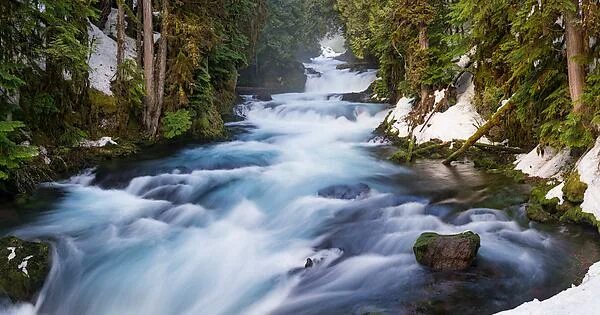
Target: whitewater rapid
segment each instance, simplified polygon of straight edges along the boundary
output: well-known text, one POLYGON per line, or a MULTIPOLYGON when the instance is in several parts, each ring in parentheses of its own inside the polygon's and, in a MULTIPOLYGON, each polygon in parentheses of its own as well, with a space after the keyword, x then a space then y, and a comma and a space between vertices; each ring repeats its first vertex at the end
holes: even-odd
POLYGON ((54 244, 52 272, 36 305, 11 306, 4 312, 22 314, 250 314, 361 314, 370 310, 394 314, 429 308, 427 301, 439 301, 446 311, 465 314, 509 308, 536 294, 531 288, 564 285, 544 271, 558 269, 570 261, 555 254, 568 252, 563 242, 528 226, 521 215, 488 208, 461 208, 461 194, 434 199, 428 189, 447 183, 466 189, 471 184, 481 190, 482 180, 465 169, 429 168, 431 180, 424 180, 424 174, 383 161, 376 152, 383 145, 371 143, 372 132, 388 113, 385 105, 342 102, 339 93, 364 91, 376 78, 376 71, 359 73, 336 69, 335 55, 330 50, 306 65, 321 74, 309 76, 305 93, 273 95, 273 102, 246 101, 237 111, 245 120, 227 125, 238 134, 229 142, 185 148, 165 158, 129 162, 115 169, 90 170, 67 181, 49 184, 47 188, 61 193, 52 207, 32 222, 11 232, 26 239, 48 239, 54 244), (422 231, 453 233, 471 229, 481 235, 482 245, 477 269, 467 274, 435 275, 419 266, 412 255, 412 244, 422 231), (372 190, 362 199, 348 200, 320 197, 317 192, 331 185, 366 183, 372 190), (317 262, 313 268, 303 268, 308 257, 317 262))

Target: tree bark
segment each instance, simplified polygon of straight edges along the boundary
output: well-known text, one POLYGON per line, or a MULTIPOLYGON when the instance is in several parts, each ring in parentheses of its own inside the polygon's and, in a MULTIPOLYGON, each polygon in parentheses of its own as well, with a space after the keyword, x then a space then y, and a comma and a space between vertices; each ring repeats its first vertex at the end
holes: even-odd
MULTIPOLYGON (((143 47, 142 43, 143 43, 142 37, 143 39, 143 34, 142 25, 138 24, 136 26, 136 48, 137 56, 136 60, 138 64, 138 65, 142 65, 143 60, 142 55, 143 57, 143 47)), ((143 8, 142 0, 137 0, 137 6, 136 8, 137 20, 142 22, 143 8)))
POLYGON ((156 103, 155 110, 152 114, 152 136, 157 136, 159 124, 163 108, 164 102, 165 88, 168 46, 167 38, 168 36, 168 14, 169 16, 168 0, 162 0, 161 27, 161 35, 159 43, 159 48, 157 60, 158 60, 158 70, 156 88, 156 103))
POLYGON ((125 50, 125 16, 123 4, 123 0, 117 0, 118 11, 117 12, 117 22, 116 26, 117 36, 117 67, 122 64, 124 60, 125 50))
POLYGON ((152 133, 152 113, 154 112, 155 104, 154 72, 154 43, 153 34, 152 11, 151 0, 143 0, 143 57, 144 77, 146 86, 145 107, 143 121, 144 119, 144 124, 148 132, 152 133))
POLYGON ((104 29, 112 8, 111 3, 112 5, 112 0, 101 0, 100 3, 100 7, 101 9, 99 17, 98 22, 99 25, 97 25, 100 29, 104 29))
MULTIPOLYGON (((429 99, 431 92, 431 88, 425 84, 421 84, 421 93, 420 91, 421 102, 420 100, 421 105, 420 107, 423 112, 423 117, 418 119, 420 120, 424 119, 426 114, 429 110, 429 99)), ((427 26, 423 23, 419 23, 419 46, 422 51, 426 52, 429 48, 429 43, 427 33, 427 26)))
POLYGON ((579 0, 572 0, 577 8, 575 12, 568 11, 565 15, 566 25, 566 44, 569 87, 571 99, 573 103, 573 112, 578 113, 582 113, 584 109, 582 99, 585 83, 585 70, 584 66, 581 62, 581 59, 584 55, 585 50, 583 32, 581 20, 579 16, 579 0))
POLYGON ((478 140, 489 132, 491 128, 498 124, 503 116, 512 110, 515 104, 511 101, 507 101, 509 102, 503 105, 502 105, 494 115, 482 126, 464 143, 462 147, 453 153, 447 158, 442 163, 446 165, 449 165, 468 150, 471 146, 475 144, 478 140))

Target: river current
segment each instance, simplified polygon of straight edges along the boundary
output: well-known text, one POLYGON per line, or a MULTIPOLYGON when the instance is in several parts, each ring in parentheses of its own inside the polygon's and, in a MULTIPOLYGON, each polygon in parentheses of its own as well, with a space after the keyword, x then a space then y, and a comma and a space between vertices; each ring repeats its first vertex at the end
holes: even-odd
POLYGON ((357 72, 335 69, 339 63, 330 50, 306 65, 320 73, 309 75, 305 93, 273 95, 273 102, 246 101, 237 110, 244 120, 227 124, 235 135, 231 141, 206 145, 193 145, 157 156, 107 163, 65 181, 44 185, 40 191, 51 191, 53 197, 29 222, 11 229, 10 233, 26 239, 45 239, 53 243, 53 269, 36 305, 5 305, 5 314, 216 314, 466 314, 488 314, 513 307, 534 298, 545 298, 564 289, 581 277, 589 265, 599 257, 592 233, 574 226, 537 226, 524 217, 522 205, 527 188, 499 175, 486 174, 465 163, 449 168, 436 161, 423 161, 409 167, 394 165, 384 159, 391 149, 388 145, 371 142, 372 132, 389 112, 385 105, 344 102, 338 94, 365 90, 376 77, 375 71, 357 72), (482 245, 475 266, 467 271, 434 273, 418 265, 412 253, 412 245, 421 232, 455 233, 470 230, 480 233, 482 245), (319 191, 335 185, 359 185, 370 188, 357 199, 340 199, 319 195, 319 191), (303 268, 308 257, 314 261, 314 267, 303 268))

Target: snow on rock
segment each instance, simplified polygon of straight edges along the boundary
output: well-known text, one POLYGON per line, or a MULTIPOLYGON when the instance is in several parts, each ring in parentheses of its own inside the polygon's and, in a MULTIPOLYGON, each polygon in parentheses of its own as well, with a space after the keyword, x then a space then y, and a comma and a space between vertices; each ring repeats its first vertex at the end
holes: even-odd
POLYGON ((80 144, 81 147, 91 148, 92 147, 103 147, 109 144, 113 145, 117 145, 117 143, 110 137, 102 137, 102 138, 96 141, 87 140, 83 140, 80 144))
POLYGON ((600 137, 596 141, 595 146, 581 158, 577 165, 577 169, 580 176, 580 180, 588 185, 588 187, 584 195, 584 201, 581 205, 581 209, 585 212, 592 213, 598 219, 600 219, 600 172, 599 168, 600 162, 600 137))
MULTIPOLYGON (((461 94, 456 105, 452 106, 444 112, 434 113, 422 132, 422 125, 418 126, 415 134, 418 143, 423 143, 434 139, 438 139, 444 141, 451 141, 457 139, 467 139, 477 131, 478 127, 486 122, 476 111, 472 104, 472 100, 474 95, 474 86, 471 81, 465 93, 461 94)), ((480 142, 490 142, 486 139, 482 138, 480 142)))
POLYGON ((515 169, 519 170, 528 175, 533 177, 548 178, 560 178, 562 174, 562 170, 566 164, 570 161, 570 150, 566 149, 559 151, 547 146, 543 151, 537 147, 527 154, 520 155, 517 157, 515 169))
POLYGON ((600 299, 598 299, 598 292, 600 292, 600 262, 591 266, 588 271, 582 282, 579 286, 574 286, 544 301, 534 300, 523 304, 514 309, 498 313, 498 315, 561 315, 565 314, 576 315, 582 315, 597 314, 600 307, 600 299))
POLYGON ((564 200, 563 197, 563 192, 562 190, 564 186, 564 182, 562 182, 556 186, 548 191, 545 197, 546 199, 550 200, 554 198, 558 198, 559 200, 559 204, 562 204, 564 200))
MULTIPOLYGON (((108 95, 112 95, 112 91, 110 89, 110 83, 116 72, 116 56, 117 46, 116 41, 111 38, 94 25, 90 23, 88 27, 88 32, 92 49, 92 53, 88 62, 90 69, 89 76, 91 87, 108 95)), ((135 58, 135 44, 132 45, 129 40, 126 40, 126 45, 125 54, 126 58, 135 58)))
POLYGON ((16 252, 15 254, 16 247, 7 247, 7 250, 11 251, 10 252, 8 256, 8 258, 7 256, 9 262, 16 257, 16 252))
POLYGON ((412 104, 415 99, 403 97, 397 103, 396 107, 393 109, 388 118, 388 121, 394 121, 393 128, 398 131, 398 137, 407 137, 409 134, 409 127, 406 118, 412 109, 412 104))
MULTIPOLYGON (((471 81, 465 93, 461 94, 456 105, 452 106, 444 112, 437 112, 433 114, 426 126, 420 125, 415 128, 414 133, 418 143, 423 143, 435 139, 445 141, 460 140, 467 139, 477 131, 478 126, 484 124, 485 122, 472 106, 472 101, 474 93, 474 87, 471 81)), ((409 127, 405 119, 410 112, 412 108, 413 99, 405 98, 401 98, 387 120, 391 119, 395 120, 393 127, 400 137, 405 137, 409 135, 409 127)), ((436 103, 438 103, 444 98, 445 90, 435 92, 436 103)), ((480 142, 490 142, 486 139, 482 138, 480 142)))

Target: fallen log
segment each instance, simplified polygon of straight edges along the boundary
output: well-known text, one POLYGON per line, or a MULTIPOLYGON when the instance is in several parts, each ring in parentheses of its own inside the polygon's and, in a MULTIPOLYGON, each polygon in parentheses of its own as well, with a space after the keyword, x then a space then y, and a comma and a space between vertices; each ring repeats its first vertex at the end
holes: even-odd
POLYGON ((516 154, 520 154, 527 153, 530 152, 526 150, 518 147, 510 147, 499 145, 488 144, 482 143, 476 143, 472 146, 474 146, 483 150, 493 151, 500 152, 516 154))
POLYGON ((494 113, 490 120, 489 120, 474 133, 462 146, 462 147, 453 153, 443 161, 443 164, 448 165, 452 162, 456 160, 463 154, 472 146, 477 143, 478 140, 489 132, 492 127, 496 126, 504 115, 511 111, 514 106, 514 102, 507 101, 494 113))

